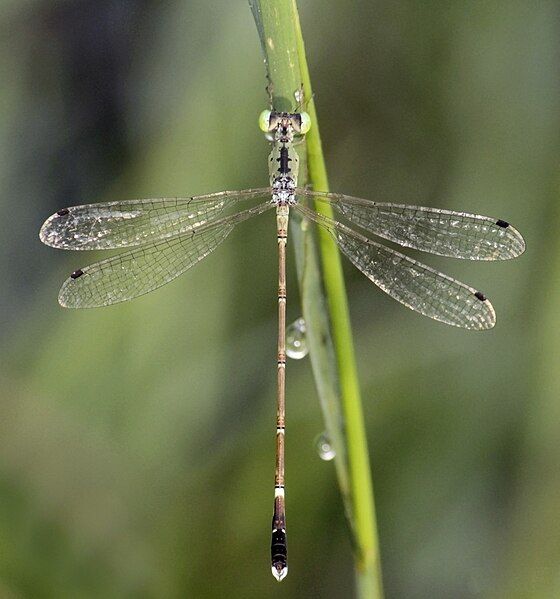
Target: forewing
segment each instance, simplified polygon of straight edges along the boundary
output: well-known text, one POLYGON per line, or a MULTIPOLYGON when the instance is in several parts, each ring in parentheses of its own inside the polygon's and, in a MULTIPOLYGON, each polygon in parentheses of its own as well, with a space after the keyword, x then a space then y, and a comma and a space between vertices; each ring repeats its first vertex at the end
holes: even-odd
POLYGON ((83 205, 62 209, 47 219, 40 230, 40 239, 46 244, 55 248, 81 250, 113 249, 138 246, 144 243, 166 239, 202 226, 218 217, 228 205, 244 200, 262 197, 268 194, 268 188, 232 192, 228 191, 187 198, 166 198, 133 200, 83 205))
POLYGON ((156 289, 169 282, 196 264, 214 250, 229 234, 237 223, 268 209, 271 205, 267 203, 221 220, 215 223, 197 228, 177 236, 162 240, 146 246, 133 249, 75 271, 64 283, 59 294, 59 302, 62 306, 70 308, 90 308, 110 305, 137 297, 156 289))
POLYGON ((329 231, 336 241, 341 250, 359 270, 386 293, 409 308, 433 319, 455 326, 468 329, 480 330, 492 328, 495 323, 495 313, 491 304, 481 292, 389 248, 379 244, 353 231, 344 225, 330 220, 300 206, 299 210, 329 231))
POLYGON ((306 190, 298 190, 298 194, 329 203, 337 211, 351 222, 374 234, 407 247, 443 256, 475 260, 500 260, 513 258, 520 255, 525 249, 525 242, 520 233, 506 221, 479 215, 433 208, 386 203, 379 203, 344 195, 306 190))

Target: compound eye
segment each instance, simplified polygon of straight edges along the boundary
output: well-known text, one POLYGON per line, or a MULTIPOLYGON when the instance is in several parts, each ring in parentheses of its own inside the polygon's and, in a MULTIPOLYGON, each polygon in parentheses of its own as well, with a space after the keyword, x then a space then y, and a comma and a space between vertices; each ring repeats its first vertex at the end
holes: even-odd
POLYGON ((301 134, 305 134, 310 130, 311 126, 311 119, 308 113, 304 112, 300 113, 300 121, 301 119, 300 130, 301 134))
POLYGON ((270 130, 270 123, 271 111, 269 110, 264 110, 259 116, 259 127, 263 132, 268 133, 270 130))

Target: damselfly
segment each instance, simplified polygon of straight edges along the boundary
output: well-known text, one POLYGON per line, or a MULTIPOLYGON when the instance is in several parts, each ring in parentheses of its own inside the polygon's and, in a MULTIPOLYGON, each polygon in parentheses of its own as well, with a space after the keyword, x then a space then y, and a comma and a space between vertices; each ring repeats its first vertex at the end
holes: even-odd
POLYGON ((45 244, 58 248, 82 250, 133 248, 73 272, 60 289, 59 302, 63 307, 82 308, 106 306, 138 297, 171 281, 211 253, 231 232, 235 225, 275 207, 279 251, 276 458, 274 509, 271 546, 272 572, 279 581, 287 575, 287 557, 284 478, 286 328, 286 247, 290 207, 329 232, 341 250, 357 268, 386 293, 409 308, 433 319, 462 328, 478 330, 489 329, 495 325, 495 310, 483 293, 369 238, 366 234, 373 234, 404 246, 438 255, 475 260, 498 260, 514 258, 525 250, 523 237, 506 221, 479 215, 433 208, 374 202, 345 195, 312 190, 298 186, 298 156, 295 145, 302 141, 310 126, 310 117, 305 113, 286 113, 263 111, 258 122, 272 144, 269 160, 270 187, 222 192, 187 198, 144 199, 76 206, 60 210, 45 221, 39 236, 45 244), (299 200, 329 204, 342 221, 327 218, 299 200))

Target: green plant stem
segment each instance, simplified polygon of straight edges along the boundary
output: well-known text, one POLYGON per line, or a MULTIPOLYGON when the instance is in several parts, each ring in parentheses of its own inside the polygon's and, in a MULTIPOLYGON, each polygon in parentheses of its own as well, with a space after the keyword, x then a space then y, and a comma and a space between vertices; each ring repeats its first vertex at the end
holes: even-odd
MULTIPOLYGON (((358 593, 361 598, 379 598, 383 596, 377 530, 368 451, 345 286, 339 252, 328 232, 319 230, 319 246, 327 301, 319 302, 320 306, 327 306, 332 336, 335 363, 344 419, 343 433, 339 435, 336 421, 337 415, 328 409, 333 402, 322 399, 328 432, 337 438, 336 446, 338 463, 337 474, 353 535, 358 593)), ((312 125, 307 137, 308 182, 317 190, 328 191, 328 181, 297 7, 296 0, 250 0, 259 31, 268 69, 269 89, 272 105, 275 110, 294 111, 297 107, 294 93, 303 86, 306 108, 311 117, 312 125)), ((325 325, 324 319, 316 322, 314 313, 305 309, 309 304, 306 284, 309 280, 309 269, 315 267, 312 261, 300 269, 304 313, 310 333, 325 325)), ((332 380, 323 381, 329 350, 310 342, 310 352, 322 351, 325 356, 322 366, 313 366, 320 396, 322 388, 333 389, 332 380)), ((332 218, 332 211, 326 204, 315 206, 318 211, 332 218)), ((312 259, 312 252, 304 244, 305 256, 312 259)), ((312 288, 310 292, 316 297, 318 289, 312 288)))
MULTIPOLYGON (((371 473, 363 413, 347 298, 340 256, 337 246, 328 232, 320 228, 319 236, 325 288, 328 301, 340 382, 350 475, 354 522, 354 529, 358 554, 358 582, 361 596, 382 597, 382 584, 379 548, 371 473)), ((307 109, 311 117, 312 127, 307 138, 309 180, 315 189, 325 191, 329 189, 326 169, 312 89, 296 2, 292 0, 297 32, 298 48, 305 98, 312 98, 307 109)), ((333 219, 332 209, 328 204, 316 202, 316 210, 333 219)))

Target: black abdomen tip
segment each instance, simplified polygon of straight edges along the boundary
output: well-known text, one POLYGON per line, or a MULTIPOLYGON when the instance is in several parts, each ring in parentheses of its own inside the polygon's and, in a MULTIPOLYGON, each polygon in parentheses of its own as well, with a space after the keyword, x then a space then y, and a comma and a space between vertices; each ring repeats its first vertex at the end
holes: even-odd
POLYGON ((474 296, 481 301, 486 301, 487 298, 486 297, 482 292, 478 291, 475 294, 474 292, 474 296))
POLYGON ((83 275, 85 273, 80 269, 77 270, 71 273, 70 278, 75 279, 76 279, 83 275))
POLYGON ((272 572, 275 578, 279 581, 283 580, 287 574, 287 553, 286 534, 283 529, 275 529, 272 533, 271 552, 272 572))

